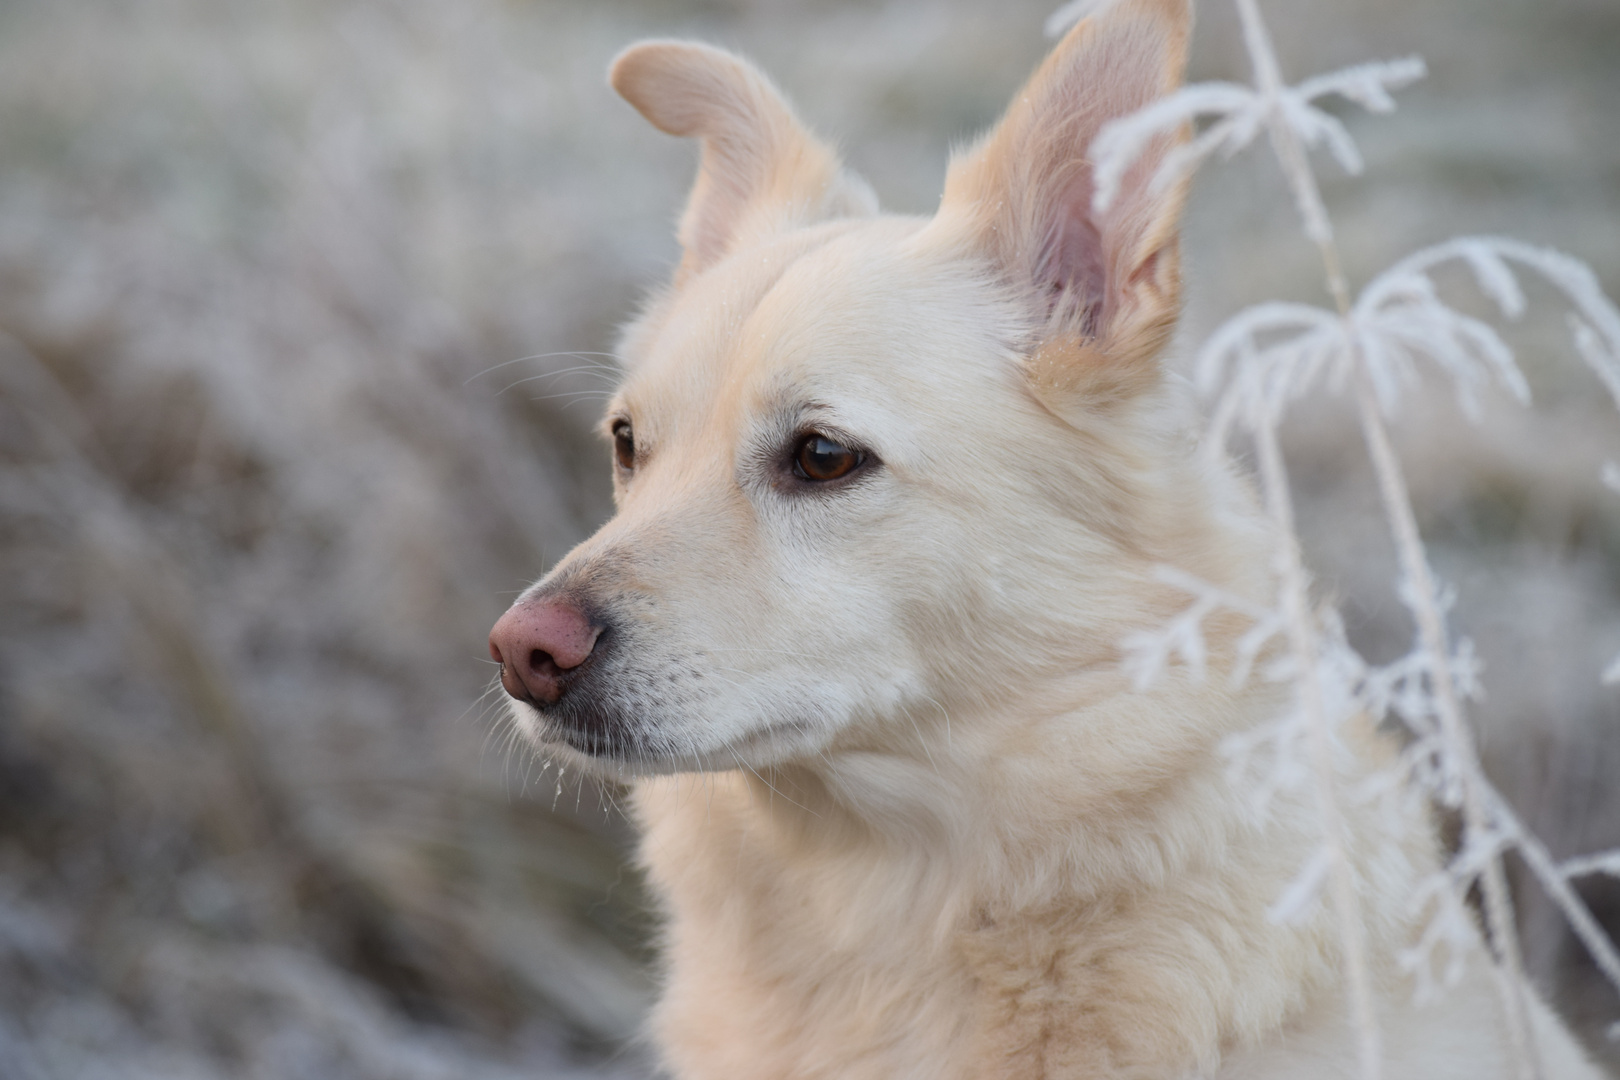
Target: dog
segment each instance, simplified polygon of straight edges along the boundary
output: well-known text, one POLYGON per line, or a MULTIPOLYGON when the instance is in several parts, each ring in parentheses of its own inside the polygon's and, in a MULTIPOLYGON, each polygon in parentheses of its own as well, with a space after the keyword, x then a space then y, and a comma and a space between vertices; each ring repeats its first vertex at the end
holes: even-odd
MULTIPOLYGON (((1100 128, 1179 86, 1191 24, 1187 0, 1120 0, 1064 37, 987 136, 954 158, 934 217, 881 216, 870 188, 804 127, 767 78, 737 56, 700 44, 653 40, 630 47, 612 64, 611 85, 661 131, 701 140, 700 172, 681 220, 679 268, 623 335, 624 380, 607 411, 618 513, 502 615, 489 643, 518 725, 554 761, 631 783, 644 865, 668 915, 663 992, 651 1025, 666 1068, 678 1078, 1353 1078, 1366 1027, 1350 1022, 1337 925, 1325 902, 1282 925, 1266 915, 1322 842, 1310 792, 1283 793, 1262 821, 1228 779, 1221 741, 1279 714, 1284 691, 1259 679, 1239 689, 1177 669, 1141 690, 1122 668, 1121 640, 1179 612, 1187 598, 1156 575, 1166 563, 1260 602, 1268 596, 1274 538, 1237 468, 1196 453, 1189 393, 1160 366, 1179 313, 1181 187, 1150 182, 1178 137, 1152 143, 1105 214, 1094 211, 1087 147, 1100 128)), ((1433 826, 1351 807, 1346 825, 1386 1078, 1517 1076, 1504 1012, 1478 939, 1464 948, 1474 975, 1421 1009, 1397 957, 1422 929, 1413 889, 1439 865, 1433 826)), ((1559 1020, 1527 989, 1531 1036, 1548 1078, 1600 1076, 1559 1020)), ((1371 772, 1389 751, 1372 731, 1342 761, 1348 781, 1371 772)), ((1212 621, 1210 663, 1231 662, 1245 623, 1212 621)))

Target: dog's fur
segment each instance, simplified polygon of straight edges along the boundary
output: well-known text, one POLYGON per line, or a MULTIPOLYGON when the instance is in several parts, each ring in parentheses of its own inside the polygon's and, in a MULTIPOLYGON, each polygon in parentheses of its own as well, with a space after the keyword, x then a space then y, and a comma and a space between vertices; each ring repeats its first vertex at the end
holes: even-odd
MULTIPOLYGON (((1259 680, 1239 691, 1174 670, 1144 692, 1121 672, 1120 642, 1186 604, 1154 571, 1165 563, 1259 600, 1268 594, 1271 539, 1243 480, 1192 452, 1196 416, 1158 365, 1179 309, 1178 187, 1156 192, 1148 181, 1174 139, 1151 146, 1107 214, 1094 214, 1085 148, 1100 126, 1178 85, 1188 36, 1187 0, 1126 0, 1068 34, 987 137, 954 160, 934 218, 878 216, 870 190, 802 127, 770 84, 744 61, 700 44, 643 42, 616 60, 612 84, 659 129, 702 139, 701 171, 679 230, 685 254, 673 281, 626 333, 627 374, 608 421, 633 426, 633 461, 618 468, 618 514, 523 598, 566 598, 604 629, 555 705, 514 705, 516 718, 554 758, 634 781, 644 861, 671 917, 655 1038, 679 1078, 1348 1077, 1359 1075, 1341 982, 1339 936, 1324 903, 1288 926, 1265 915, 1314 852, 1321 836, 1310 792, 1285 793, 1262 822, 1225 776, 1220 741, 1277 714, 1280 690, 1259 680), (813 431, 867 455, 843 480, 811 482, 792 470, 795 442, 813 431)), ((1369 811, 1348 823, 1389 1077, 1503 1078, 1513 1073, 1499 1002, 1479 954, 1462 986, 1418 1009, 1395 960, 1424 915, 1411 907, 1415 883, 1437 865, 1432 829, 1369 811)), ((1532 997, 1535 1040, 1552 1077, 1597 1076, 1564 1028, 1532 997)), ((1373 769, 1383 751, 1371 733, 1339 763, 1351 779, 1373 769)), ((1208 635, 1217 668, 1246 625, 1215 620, 1208 635)))

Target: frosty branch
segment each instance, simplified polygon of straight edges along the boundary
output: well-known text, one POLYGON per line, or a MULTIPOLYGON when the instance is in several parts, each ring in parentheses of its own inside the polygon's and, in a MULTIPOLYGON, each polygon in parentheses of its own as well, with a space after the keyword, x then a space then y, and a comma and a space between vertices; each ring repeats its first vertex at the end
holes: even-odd
MULTIPOLYGON (((1252 86, 1225 82, 1192 85, 1106 127, 1091 146, 1097 211, 1109 208, 1129 167, 1156 138, 1203 118, 1207 126, 1166 158, 1151 182, 1162 189, 1217 153, 1229 157, 1265 133, 1294 197, 1306 236, 1320 253, 1331 308, 1295 303, 1262 303, 1238 314, 1211 335, 1196 359, 1198 386, 1214 401, 1206 448, 1217 456, 1239 430, 1254 444, 1263 501, 1277 536, 1274 604, 1264 610, 1183 575, 1165 575, 1194 598, 1191 606, 1160 630, 1127 641, 1137 681, 1145 683, 1178 657, 1200 678, 1207 661, 1200 628, 1220 609, 1248 615, 1253 627, 1238 648, 1232 678, 1245 681, 1270 641, 1283 639, 1286 655, 1260 667, 1265 678, 1292 683, 1294 704, 1283 717, 1232 740, 1228 748, 1240 773, 1268 765, 1255 789, 1260 808, 1281 788, 1312 782, 1323 829, 1323 845, 1271 911, 1286 922, 1327 892, 1338 924, 1363 1078, 1379 1076, 1380 1038, 1372 1007, 1360 918, 1344 849, 1343 799, 1422 794, 1461 814, 1461 849, 1412 901, 1431 916, 1418 943, 1401 958, 1422 995, 1435 991, 1438 954, 1449 953, 1439 981, 1456 982, 1463 943, 1472 933, 1464 897, 1480 888, 1492 959, 1521 1076, 1539 1075, 1528 1019, 1512 905, 1501 858, 1516 849, 1612 982, 1620 989, 1620 957, 1569 883, 1575 875, 1620 872, 1620 855, 1606 854, 1557 865, 1485 778, 1463 703, 1477 692, 1478 665, 1469 642, 1455 639, 1446 621, 1450 600, 1429 566, 1407 481, 1386 425, 1427 366, 1449 380, 1466 414, 1478 418, 1480 393, 1493 383, 1525 405, 1531 392, 1508 344, 1492 325, 1446 304, 1434 275, 1449 265, 1461 266, 1504 319, 1518 319, 1527 305, 1519 274, 1529 271, 1550 284, 1567 301, 1574 348, 1620 405, 1620 315, 1585 265, 1561 253, 1498 237, 1457 238, 1414 253, 1382 272, 1353 297, 1308 154, 1323 145, 1349 173, 1360 173, 1364 160, 1345 126, 1315 103, 1332 93, 1380 114, 1395 108, 1389 92, 1423 76, 1419 58, 1359 65, 1287 86, 1255 0, 1235 0, 1253 72, 1252 86), (1290 404, 1322 388, 1351 393, 1400 569, 1398 591, 1413 620, 1417 638, 1409 655, 1381 668, 1368 665, 1347 643, 1335 617, 1312 607, 1310 578, 1301 561, 1279 426, 1290 404), (1332 759, 1340 726, 1353 716, 1399 719, 1411 740, 1379 792, 1344 792, 1332 759)), ((1620 466, 1605 474, 1620 489, 1620 466)), ((1604 675, 1620 680, 1620 659, 1604 675)), ((1071 3, 1053 22, 1083 7, 1071 3)))

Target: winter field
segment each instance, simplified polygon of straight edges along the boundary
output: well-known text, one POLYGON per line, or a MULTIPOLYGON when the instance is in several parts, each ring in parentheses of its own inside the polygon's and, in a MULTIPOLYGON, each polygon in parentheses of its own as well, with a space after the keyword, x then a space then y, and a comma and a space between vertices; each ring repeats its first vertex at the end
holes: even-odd
MULTIPOLYGON (((607 60, 639 36, 688 34, 737 48, 758 60, 895 210, 927 212, 937 198, 947 147, 985 126, 1044 52, 1051 0, 810 0, 327 0, 15 0, 0 7, 0 1078, 404 1080, 647 1075, 644 1055, 628 1040, 651 993, 649 942, 657 927, 627 859, 629 832, 604 791, 541 770, 498 722, 484 637, 515 594, 610 513, 608 451, 593 435, 617 325, 678 257, 671 226, 694 170, 694 148, 656 132, 604 86, 607 60)), ((1485 699, 1471 707, 1488 773, 1558 858, 1620 846, 1620 691, 1598 677, 1620 650, 1620 494, 1601 483, 1602 464, 1620 460, 1620 418, 1600 384, 1570 356, 1562 304, 1530 282, 1528 314, 1503 326, 1536 401, 1533 410, 1486 390, 1475 425, 1439 380, 1409 391, 1391 426, 1436 571, 1458 595, 1453 621, 1482 658, 1485 699)), ((1584 259, 1610 296, 1620 295, 1620 0, 1272 0, 1266 10, 1287 77, 1420 53, 1430 69, 1386 118, 1335 107, 1367 158, 1360 178, 1315 158, 1350 283, 1359 286, 1405 253, 1457 234, 1506 234, 1584 259)), ((1413 635, 1353 410, 1322 398, 1282 427, 1306 557, 1360 652, 1375 663, 1400 657, 1413 635)), ((1179 364, 1229 315, 1262 299, 1324 303, 1321 272, 1275 164, 1252 150, 1199 173, 1187 225, 1189 297, 1179 364)), ((1620 1006, 1557 911, 1509 860, 1527 969, 1617 1068, 1620 1006)), ((1191 78, 1248 80, 1243 42, 1229 1, 1203 0, 1191 78)), ((1620 933, 1620 879, 1588 876, 1577 887, 1612 937, 1620 933)))

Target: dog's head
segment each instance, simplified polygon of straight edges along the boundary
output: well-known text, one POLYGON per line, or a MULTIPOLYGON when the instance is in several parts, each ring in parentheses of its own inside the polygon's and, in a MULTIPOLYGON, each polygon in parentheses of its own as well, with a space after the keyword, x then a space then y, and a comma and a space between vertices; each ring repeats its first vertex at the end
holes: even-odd
POLYGON ((1087 146, 1103 124, 1160 98, 1179 82, 1188 31, 1187 0, 1126 0, 1072 30, 1017 97, 997 129, 953 162, 935 218, 878 217, 871 191, 806 130, 763 76, 727 52, 689 43, 643 42, 617 58, 611 83, 660 130, 702 140, 701 170, 679 229, 685 253, 672 283, 625 334, 626 377, 604 420, 613 448, 618 514, 521 597, 496 626, 490 641, 519 723, 551 751, 623 774, 753 767, 882 741, 1085 666, 1114 663, 1121 627, 1140 615, 1143 584, 1187 513, 1165 465, 1169 440, 1154 422, 1159 359, 1177 314, 1180 187, 1149 183, 1176 140, 1164 138, 1144 152, 1106 212, 1096 212, 1087 146))

